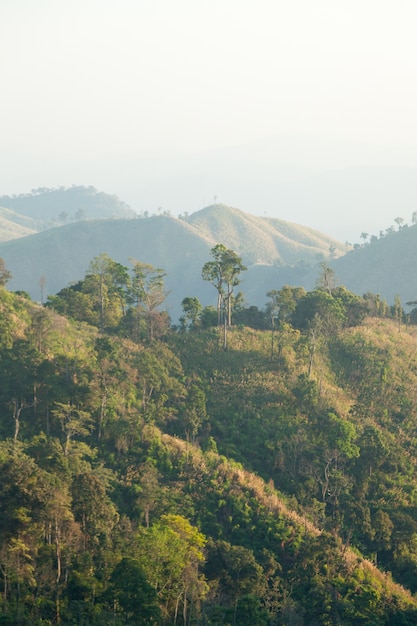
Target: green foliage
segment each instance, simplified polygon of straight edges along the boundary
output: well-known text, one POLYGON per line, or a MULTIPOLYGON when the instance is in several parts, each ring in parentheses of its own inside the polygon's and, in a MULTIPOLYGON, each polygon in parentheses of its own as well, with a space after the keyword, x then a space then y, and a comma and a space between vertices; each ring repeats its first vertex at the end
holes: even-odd
POLYGON ((234 288, 240 283, 240 273, 247 269, 243 264, 241 258, 232 250, 227 248, 222 244, 218 244, 210 250, 213 260, 205 263, 202 269, 202 279, 208 281, 216 288, 218 295, 217 308, 219 325, 223 323, 225 327, 231 325, 232 321, 232 296, 234 288))
POLYGON ((125 557, 117 565, 112 572, 110 578, 110 584, 106 595, 111 599, 110 608, 114 607, 116 615, 121 610, 124 620, 130 624, 140 626, 146 626, 160 623, 161 613, 157 599, 157 594, 154 588, 149 583, 138 561, 134 559, 125 557))
POLYGON ((130 276, 128 268, 116 262, 106 254, 102 254, 92 260, 83 280, 63 289, 56 296, 49 296, 47 305, 62 315, 96 326, 101 332, 121 334, 139 342, 146 338, 151 341, 156 337, 162 337, 167 331, 169 316, 158 308, 165 300, 164 280, 165 272, 148 264, 132 261, 134 265, 130 276))
POLYGON ((145 318, 147 331, 147 337, 150 342, 156 337, 161 337, 166 329, 166 324, 167 320, 159 313, 158 308, 164 301, 166 296, 164 285, 165 272, 161 269, 156 269, 151 265, 132 260, 133 263, 132 284, 130 292, 130 302, 135 306, 138 321, 138 325, 142 314, 145 318))
POLYGON ((192 315, 187 321, 188 332, 168 332, 163 340, 131 336, 122 307, 133 310, 125 269, 103 256, 94 265, 79 290, 90 303, 77 323, 3 290, 0 295, 5 333, 0 346, 0 430, 0 467, 3 479, 0 488, 0 606, 3 623, 42 624, 211 624, 416 624, 417 610, 415 599, 392 581, 400 582, 413 591, 417 590, 416 376, 417 339, 412 328, 398 332, 398 325, 380 318, 359 325, 363 302, 339 287, 307 293, 292 287, 270 293, 269 330, 230 327, 227 353, 219 350, 218 330, 199 325, 200 308, 191 297, 184 310, 192 315), (114 294, 101 311, 100 297, 114 294), (86 310, 96 325, 87 325, 86 310), (383 576, 376 564, 391 575, 383 576))
POLYGON ((183 311, 183 315, 180 319, 181 327, 186 330, 189 327, 195 329, 199 326, 200 322, 200 318, 203 308, 198 298, 194 297, 185 297, 181 303, 183 311))

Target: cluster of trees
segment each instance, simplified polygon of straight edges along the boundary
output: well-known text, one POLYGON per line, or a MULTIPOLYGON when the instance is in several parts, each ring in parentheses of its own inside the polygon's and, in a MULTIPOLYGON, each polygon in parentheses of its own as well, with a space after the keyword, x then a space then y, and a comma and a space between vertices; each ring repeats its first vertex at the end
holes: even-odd
POLYGON ((358 297, 337 285, 333 274, 325 264, 314 291, 289 286, 269 292, 265 311, 243 305, 235 289, 245 268, 235 252, 216 245, 201 274, 215 286, 219 306, 205 309, 191 296, 184 300, 181 327, 173 328, 163 310, 165 271, 134 261, 130 271, 105 255, 93 259, 83 280, 52 297, 45 308, 5 289, 8 277, 4 265, 0 297, 0 469, 0 623, 39 626, 48 624, 258 626, 293 624, 416 624, 417 600, 375 569, 377 564, 414 593, 417 589, 417 549, 415 421, 417 406, 413 327, 399 334, 394 312, 384 308, 376 296, 358 297))
POLYGON ((165 312, 160 312, 159 307, 164 301, 166 296, 164 284, 165 271, 132 259, 132 270, 129 274, 128 268, 113 260, 106 254, 101 254, 92 261, 83 280, 63 289, 57 295, 48 297, 48 305, 58 312, 79 321, 83 321, 100 328, 100 332, 123 334, 137 341, 145 336, 150 340, 164 335, 169 327, 169 318, 165 312))

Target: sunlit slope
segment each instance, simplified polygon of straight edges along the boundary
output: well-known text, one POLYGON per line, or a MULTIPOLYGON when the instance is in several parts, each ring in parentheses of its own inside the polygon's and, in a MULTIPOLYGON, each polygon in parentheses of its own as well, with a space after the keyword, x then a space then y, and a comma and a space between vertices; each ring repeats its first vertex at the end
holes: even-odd
POLYGON ((33 220, 25 216, 19 214, 9 209, 0 207, 0 241, 7 241, 30 235, 38 231, 37 223, 33 220))
POLYGON ((307 227, 282 220, 255 216, 222 204, 216 204, 197 212, 186 218, 187 222, 197 229, 200 234, 212 242, 221 242, 233 249, 243 256, 248 263, 258 263, 271 264, 276 263, 292 265, 302 261, 316 263, 318 255, 328 256, 331 248, 334 255, 339 256, 346 252, 345 245, 322 233, 307 227))

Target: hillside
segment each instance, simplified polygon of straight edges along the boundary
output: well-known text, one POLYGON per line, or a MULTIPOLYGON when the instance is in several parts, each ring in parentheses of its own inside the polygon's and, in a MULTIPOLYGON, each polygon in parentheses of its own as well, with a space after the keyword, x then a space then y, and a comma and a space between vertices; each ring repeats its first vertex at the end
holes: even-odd
POLYGON ((309 265, 317 262, 317 256, 321 254, 326 258, 329 254, 329 249, 334 248, 333 253, 336 257, 345 254, 346 250, 345 245, 324 234, 307 227, 281 220, 254 216, 224 205, 216 204, 192 214, 185 219, 190 224, 213 245, 220 242, 239 253, 248 265, 259 264, 267 264, 293 265, 302 261, 309 265))
POLYGON ((0 288, 1 323, 0 348, 0 465, 3 479, 0 486, 0 604, 4 623, 37 626, 81 624, 96 626, 139 624, 215 626, 225 625, 255 626, 331 624, 390 626, 412 626, 417 620, 416 480, 416 327, 400 328, 392 319, 364 316, 363 301, 344 291, 281 292, 288 306, 291 293, 296 308, 271 332, 242 327, 231 328, 228 351, 222 349, 217 328, 166 331, 163 340, 134 339, 123 320, 129 313, 119 304, 120 327, 106 334, 80 320, 76 323, 0 288), (314 351, 306 322, 314 323, 314 351))
POLYGON ((23 237, 36 233, 38 229, 38 223, 34 220, 23 215, 21 215, 9 209, 0 207, 0 241, 7 241, 23 237))
POLYGON ((98 219, 131 218, 136 216, 135 212, 131 209, 116 196, 97 191, 94 187, 74 186, 67 188, 40 188, 34 190, 30 193, 11 196, 0 196, 0 207, 5 207, 17 215, 10 214, 10 219, 19 224, 23 215, 33 223, 38 231, 75 220, 98 219))
POLYGON ((11 289, 27 291, 35 300, 39 300, 39 279, 45 277, 47 294, 54 294, 69 283, 82 278, 92 258, 105 251, 115 260, 128 267, 130 257, 165 269, 168 275, 167 287, 171 292, 168 301, 173 319, 179 316, 179 304, 185 296, 196 296, 205 304, 215 303, 213 287, 201 280, 201 268, 208 258, 210 248, 219 242, 216 237, 221 237, 221 242, 240 253, 249 270, 243 275, 242 288, 248 301, 263 307, 266 294, 269 289, 278 288, 287 282, 299 284, 307 267, 329 253, 330 245, 342 254, 343 245, 321 234, 301 226, 253 217, 230 207, 212 206, 185 219, 176 219, 165 215, 129 220, 103 220, 78 222, 45 231, 29 237, 0 244, 0 254, 12 274, 11 289))
POLYGON ((391 231, 379 238, 373 237, 370 242, 356 250, 348 253, 345 257, 335 260, 332 264, 340 282, 356 293, 362 294, 368 291, 380 294, 390 303, 394 302, 396 296, 399 295, 403 304, 417 299, 417 285, 415 279, 415 252, 417 248, 417 225, 403 227, 396 231, 391 231))
MULTIPOLYGON (((65 218, 69 223, 53 227, 51 222, 39 232, 22 238, 42 226, 38 221, 7 209, 0 210, 0 232, 6 241, 0 241, 0 257, 4 259, 13 276, 9 288, 27 291, 35 301, 40 299, 39 280, 44 276, 46 293, 52 295, 68 284, 82 278, 90 260, 104 251, 127 267, 131 258, 165 269, 168 274, 167 287, 170 292, 168 302, 171 316, 175 321, 180 314, 179 304, 184 297, 195 296, 205 305, 216 302, 213 289, 201 280, 201 268, 208 258, 209 250, 219 242, 239 253, 248 269, 242 276, 241 288, 247 303, 263 308, 267 292, 287 284, 313 288, 317 278, 319 261, 325 257, 335 271, 337 281, 360 296, 369 290, 392 304, 398 294, 403 303, 416 299, 413 258, 417 242, 417 225, 403 225, 397 230, 390 228, 378 237, 372 236, 365 245, 357 245, 353 250, 325 235, 307 227, 280 220, 255 216, 225 205, 212 205, 193 214, 174 218, 168 215, 125 219, 124 208, 113 202, 113 197, 91 191, 72 188, 63 192, 48 191, 30 196, 30 203, 40 204, 32 214, 40 216, 42 204, 48 199, 50 210, 54 206, 55 215, 61 214, 63 205, 55 206, 53 200, 57 193, 72 201, 77 197, 90 199, 90 214, 109 215, 109 210, 121 211, 123 219, 76 220, 74 210, 80 204, 72 203, 73 213, 65 218)), ((18 196, 15 203, 16 207, 26 200, 18 196)))

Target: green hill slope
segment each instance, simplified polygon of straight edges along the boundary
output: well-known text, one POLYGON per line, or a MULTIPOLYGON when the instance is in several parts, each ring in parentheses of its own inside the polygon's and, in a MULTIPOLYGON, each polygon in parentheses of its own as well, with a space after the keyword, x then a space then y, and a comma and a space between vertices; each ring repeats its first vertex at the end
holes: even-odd
POLYGON ((1 606, 4 623, 50 624, 170 624, 268 626, 289 624, 410 625, 417 623, 417 554, 415 544, 417 517, 415 504, 417 451, 415 447, 417 334, 415 328, 400 331, 391 320, 370 317, 359 327, 347 323, 330 333, 318 328, 312 368, 310 333, 288 324, 275 332, 275 352, 271 353, 271 332, 239 328, 230 329, 229 350, 222 351, 218 330, 168 333, 163 341, 137 343, 80 322, 76 324, 1 287, 0 388, 0 558, 1 606))

